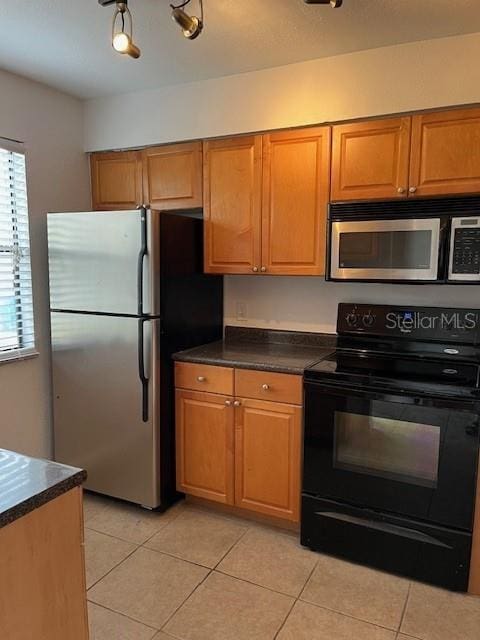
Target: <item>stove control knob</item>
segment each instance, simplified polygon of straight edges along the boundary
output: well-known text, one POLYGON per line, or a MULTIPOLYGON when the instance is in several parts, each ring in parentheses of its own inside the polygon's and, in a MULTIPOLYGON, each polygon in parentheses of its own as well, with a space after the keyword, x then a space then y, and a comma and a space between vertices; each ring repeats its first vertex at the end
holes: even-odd
POLYGON ((347 314, 346 319, 347 325, 351 327, 355 326, 357 323, 358 319, 358 315, 354 312, 352 311, 351 313, 347 314))
POLYGON ((367 314, 364 315, 362 321, 363 321, 363 325, 368 328, 373 326, 375 322, 376 317, 372 313, 370 310, 367 314))

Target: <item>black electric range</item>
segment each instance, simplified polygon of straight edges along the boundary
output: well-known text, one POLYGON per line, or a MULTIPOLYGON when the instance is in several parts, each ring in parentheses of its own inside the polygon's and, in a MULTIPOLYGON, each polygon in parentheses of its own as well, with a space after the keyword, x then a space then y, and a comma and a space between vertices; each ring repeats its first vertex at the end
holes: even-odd
POLYGON ((337 325, 338 339, 337 350, 327 358, 305 370, 305 426, 301 542, 310 548, 456 590, 467 590, 471 547, 479 445, 480 379, 480 310, 339 304, 337 325))

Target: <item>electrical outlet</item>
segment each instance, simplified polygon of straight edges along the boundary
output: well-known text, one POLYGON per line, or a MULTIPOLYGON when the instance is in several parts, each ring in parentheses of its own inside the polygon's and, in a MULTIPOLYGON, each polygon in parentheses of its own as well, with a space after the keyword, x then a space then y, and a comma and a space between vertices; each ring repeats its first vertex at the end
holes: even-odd
POLYGON ((237 301, 236 304, 236 317, 237 321, 246 321, 247 317, 247 305, 245 302, 241 302, 237 301))

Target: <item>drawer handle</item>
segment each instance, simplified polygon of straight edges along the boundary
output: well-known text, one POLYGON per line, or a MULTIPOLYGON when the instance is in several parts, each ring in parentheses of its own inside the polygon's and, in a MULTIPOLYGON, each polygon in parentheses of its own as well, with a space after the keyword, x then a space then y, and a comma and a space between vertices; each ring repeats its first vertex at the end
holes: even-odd
POLYGON ((262 389, 265 391, 268 391, 270 389, 269 385, 265 383, 265 384, 262 385, 262 389))
POLYGON ((206 381, 206 377, 202 376, 197 376, 197 381, 200 382, 204 382, 206 381))
POLYGON ((226 406, 228 407, 232 406, 232 401, 230 400, 226 400, 225 403, 226 406))
POLYGON ((233 404, 235 408, 236 407, 240 407, 241 406, 241 402, 239 400, 235 400, 233 404))

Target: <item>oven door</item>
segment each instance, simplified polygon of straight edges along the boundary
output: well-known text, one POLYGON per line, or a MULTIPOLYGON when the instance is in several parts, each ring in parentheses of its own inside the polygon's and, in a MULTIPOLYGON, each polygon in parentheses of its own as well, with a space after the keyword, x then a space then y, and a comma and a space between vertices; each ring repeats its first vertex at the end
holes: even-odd
POLYGON ((303 492, 309 495, 342 501, 349 504, 401 515, 470 531, 472 526, 478 454, 479 415, 477 405, 424 397, 417 397, 339 388, 334 386, 307 382, 305 404, 305 436, 303 492))
POLYGON ((330 226, 330 279, 339 280, 422 281, 436 281, 444 277, 441 261, 446 222, 441 218, 378 220, 331 221, 330 226))

